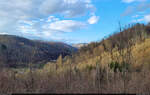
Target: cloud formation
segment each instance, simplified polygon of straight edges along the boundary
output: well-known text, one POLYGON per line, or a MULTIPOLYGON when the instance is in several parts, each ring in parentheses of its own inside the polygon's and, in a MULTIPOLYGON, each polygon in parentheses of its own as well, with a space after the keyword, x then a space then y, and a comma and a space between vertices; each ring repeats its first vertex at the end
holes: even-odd
POLYGON ((139 2, 145 2, 147 0, 122 0, 122 2, 126 3, 139 2))
POLYGON ((91 10, 89 11, 94 11, 94 6, 92 5, 90 0, 44 0, 46 1, 42 3, 39 9, 40 12, 44 14, 61 14, 67 17, 73 17, 82 16, 86 14, 87 12, 87 11, 91 10))
POLYGON ((150 14, 146 14, 148 15, 139 16, 135 17, 137 16, 133 16, 134 20, 131 21, 134 22, 132 23, 143 22, 149 23, 150 21, 150 14))
POLYGON ((131 6, 131 5, 127 7, 125 11, 120 15, 122 16, 127 16, 138 12, 142 12, 148 10, 146 9, 150 9, 150 3, 144 3, 146 2, 142 3, 141 3, 134 5, 131 6))
POLYGON ((77 30, 78 30, 86 26, 86 24, 78 21, 68 20, 62 20, 60 21, 55 21, 57 22, 50 23, 49 28, 56 31, 70 32, 77 30))
POLYGON ((85 22, 87 21, 84 22, 72 20, 64 20, 67 18, 71 18, 69 19, 85 16, 96 13, 95 12, 95 8, 91 1, 92 0, 1 0, 0 3, 0 33, 7 34, 13 34, 22 35, 28 37, 40 37, 55 38, 54 36, 60 35, 58 34, 61 32, 71 32, 76 31, 80 29, 85 27, 87 23, 85 22), (56 18, 54 15, 55 15, 61 16, 61 20, 60 18, 56 18))
POLYGON ((93 16, 88 19, 88 23, 91 24, 95 24, 99 21, 99 17, 94 15, 95 16, 93 16))
POLYGON ((150 22, 150 15, 146 15, 145 14, 144 19, 146 22, 150 22))
POLYGON ((35 38, 47 40, 52 40, 52 39, 54 40, 63 39, 59 37, 64 33, 77 31, 79 30, 87 27, 87 23, 79 21, 71 20, 60 20, 60 19, 53 16, 51 16, 47 18, 46 19, 42 19, 34 21, 35 20, 29 21, 20 21, 20 26, 18 28, 18 32, 19 30, 21 34, 27 37, 30 37, 35 35, 36 36, 35 38))
POLYGON ((122 0, 122 2, 129 3, 136 1, 134 0, 122 0))
POLYGON ((25 18, 34 17, 40 18, 38 17, 46 16, 52 14, 61 14, 68 17, 74 17, 82 15, 84 15, 89 11, 94 11, 94 6, 92 5, 90 0, 11 0, 7 1, 5 0, 1 0, 0 5, 0 10, 1 14, 0 16, 10 16, 11 13, 12 14, 14 15, 11 15, 12 18, 25 18))

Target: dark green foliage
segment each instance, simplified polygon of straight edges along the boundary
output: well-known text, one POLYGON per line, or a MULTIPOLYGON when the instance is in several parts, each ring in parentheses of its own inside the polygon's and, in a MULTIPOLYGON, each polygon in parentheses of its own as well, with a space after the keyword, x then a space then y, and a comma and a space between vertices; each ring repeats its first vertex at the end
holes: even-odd
POLYGON ((7 46, 3 44, 1 46, 1 50, 3 51, 7 49, 7 46))
POLYGON ((117 70, 121 72, 121 65, 117 62, 111 62, 109 66, 110 68, 111 69, 115 72, 117 72, 117 70))
POLYGON ((130 64, 123 62, 121 64, 117 62, 111 62, 109 65, 110 69, 111 69, 115 72, 119 71, 120 72, 124 71, 128 71, 129 69, 130 64))
POLYGON ((86 68, 89 72, 93 70, 94 69, 96 68, 91 65, 87 65, 86 68))

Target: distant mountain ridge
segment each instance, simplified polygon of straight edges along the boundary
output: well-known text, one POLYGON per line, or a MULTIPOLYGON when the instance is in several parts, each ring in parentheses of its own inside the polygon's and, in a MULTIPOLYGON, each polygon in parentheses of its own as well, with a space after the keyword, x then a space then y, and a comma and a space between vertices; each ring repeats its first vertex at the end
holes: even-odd
POLYGON ((74 52, 78 50, 77 49, 71 46, 64 43, 58 42, 46 42, 30 40, 25 38, 16 36, 8 35, 0 35, 0 60, 1 64, 4 64, 11 67, 14 67, 21 64, 23 65, 27 65, 29 63, 35 63, 37 64, 41 62, 45 62, 45 63, 52 60, 56 60, 60 54, 61 55, 64 57, 67 55, 71 55, 73 51, 74 52))
POLYGON ((87 46, 89 44, 87 43, 81 43, 77 44, 72 44, 72 46, 79 49, 84 46, 87 46))

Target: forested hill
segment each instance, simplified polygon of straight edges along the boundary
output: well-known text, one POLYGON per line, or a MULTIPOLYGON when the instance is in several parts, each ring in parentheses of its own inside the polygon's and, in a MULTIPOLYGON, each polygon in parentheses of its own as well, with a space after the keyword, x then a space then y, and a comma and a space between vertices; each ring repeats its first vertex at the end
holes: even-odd
MULTIPOLYGON (((107 53, 111 53, 110 55, 116 51, 121 51, 128 48, 136 48, 135 45, 139 45, 140 43, 144 43, 146 39, 149 39, 150 37, 150 24, 139 24, 139 23, 134 25, 130 25, 127 27, 121 27, 117 32, 102 40, 98 42, 93 42, 79 49, 77 53, 75 53, 71 59, 68 59, 73 61, 73 63, 86 63, 90 61, 90 59, 94 59, 103 55, 105 56, 101 57, 105 59, 103 60, 107 60, 104 58, 110 56, 108 55, 104 55, 107 51, 107 53)), ((95 62, 93 61, 92 63, 96 63, 96 60, 95 62)), ((110 57, 109 59, 111 59, 110 57)))
POLYGON ((59 55, 62 55, 63 57, 67 55, 71 55, 71 53, 76 51, 77 49, 71 46, 64 43, 58 42, 46 42, 30 40, 28 39, 16 36, 8 35, 0 35, 0 59, 1 65, 9 66, 11 67, 15 67, 19 65, 20 66, 25 66, 29 64, 29 63, 33 63, 37 64, 42 62, 42 64, 46 63, 48 61, 56 60, 59 55))

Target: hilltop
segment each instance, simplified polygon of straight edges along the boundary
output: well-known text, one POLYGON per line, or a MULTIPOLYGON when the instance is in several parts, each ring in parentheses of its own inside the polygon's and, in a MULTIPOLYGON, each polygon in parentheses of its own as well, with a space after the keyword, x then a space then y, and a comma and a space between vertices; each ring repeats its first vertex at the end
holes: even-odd
MULTIPOLYGON (((93 59, 97 57, 103 56, 103 54, 107 53, 114 54, 112 53, 122 51, 129 48, 134 48, 132 49, 136 48, 135 46, 145 42, 146 38, 148 40, 150 37, 150 24, 145 25, 143 24, 136 24, 134 25, 129 25, 128 27, 120 28, 119 32, 117 32, 112 35, 111 35, 107 38, 100 40, 102 41, 97 42, 93 42, 85 46, 81 47, 77 53, 73 55, 74 57, 72 59, 74 62, 75 63, 85 62, 86 64, 90 59, 94 58, 93 59)), ((109 56, 110 55, 105 55, 102 59, 109 56)), ((111 59, 110 57, 109 59, 111 59)))

